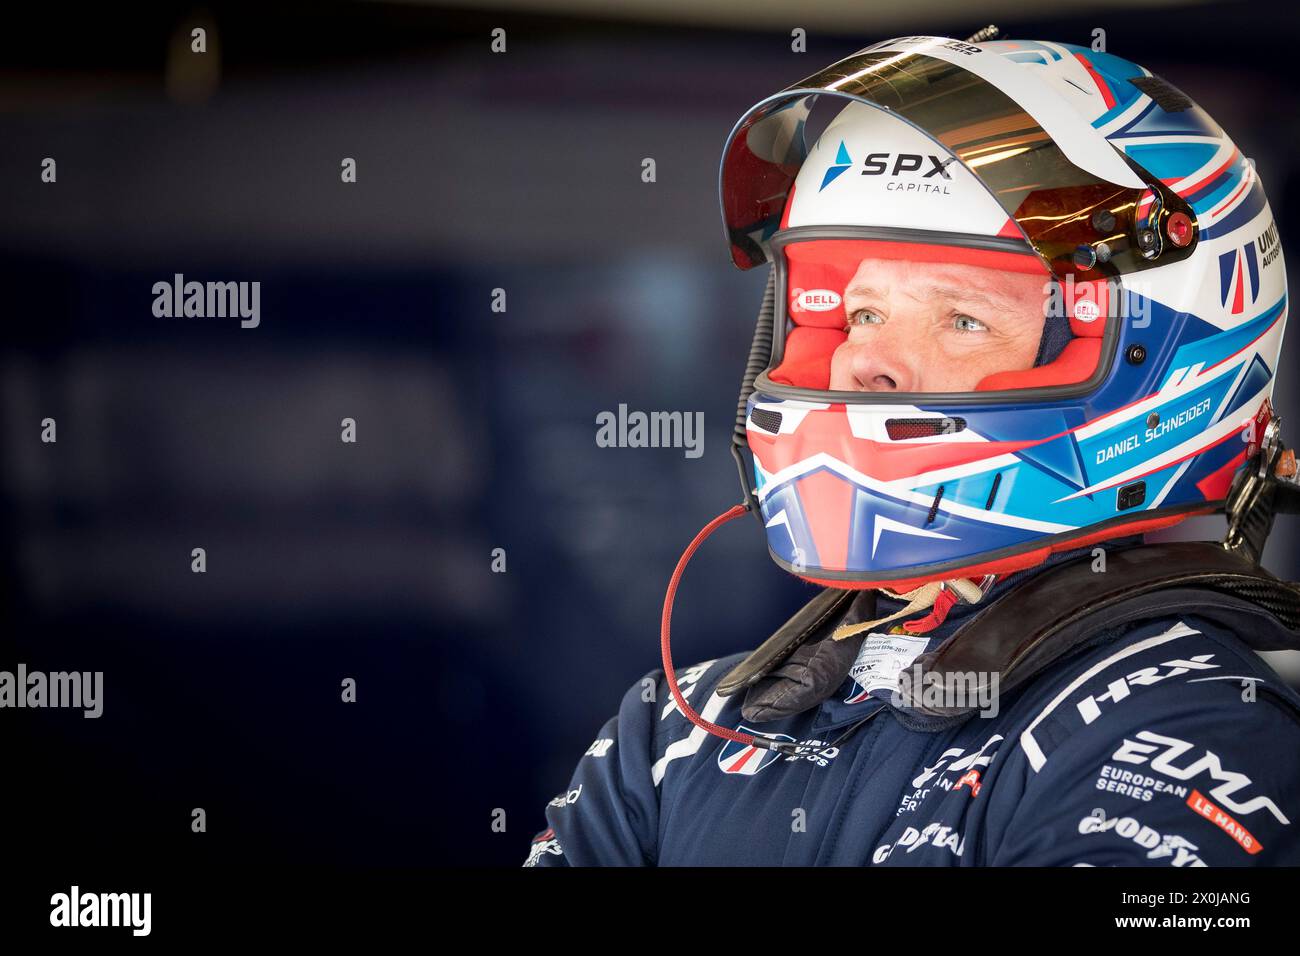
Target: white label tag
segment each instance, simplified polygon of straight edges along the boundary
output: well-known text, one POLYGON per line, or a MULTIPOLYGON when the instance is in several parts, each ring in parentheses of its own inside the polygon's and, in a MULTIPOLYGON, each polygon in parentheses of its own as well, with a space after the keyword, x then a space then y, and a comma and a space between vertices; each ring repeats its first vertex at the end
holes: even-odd
POLYGON ((899 674, 923 652, 929 642, 927 638, 921 636, 869 633, 865 639, 849 673, 858 686, 845 703, 856 703, 866 700, 873 691, 882 689, 892 692, 897 688, 899 674))

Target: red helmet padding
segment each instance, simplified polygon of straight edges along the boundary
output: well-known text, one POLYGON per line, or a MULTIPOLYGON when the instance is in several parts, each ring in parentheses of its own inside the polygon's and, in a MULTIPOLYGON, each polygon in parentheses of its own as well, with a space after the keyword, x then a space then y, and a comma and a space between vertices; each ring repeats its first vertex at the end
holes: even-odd
POLYGON ((1068 342, 1057 359, 1044 365, 1022 370, 1005 371, 986 376, 977 383, 976 391, 1035 388, 1069 384, 1085 381, 1096 369, 1101 349, 1101 340, 1097 338, 1075 338, 1068 342))
MULTIPOLYGON (((871 258, 961 264, 1021 273, 1049 275, 1041 260, 1027 247, 1024 253, 929 244, 856 239, 820 239, 790 243, 783 248, 787 266, 786 284, 787 300, 786 314, 794 325, 787 334, 781 363, 769 371, 769 377, 776 383, 818 390, 829 390, 831 355, 846 338, 844 310, 812 311, 792 307, 795 298, 802 290, 827 289, 842 294, 863 259, 871 258)), ((1097 368, 1108 305, 1108 286, 1104 280, 1057 287, 1074 337, 1052 363, 1030 369, 996 373, 978 382, 976 391, 1045 387, 1085 381, 1097 368), (1089 299, 1097 304, 1099 317, 1090 323, 1074 318, 1076 302, 1089 299)))
POLYGON ((1071 333, 1075 336, 1052 362, 1025 370, 1004 371, 987 376, 975 386, 978 391, 1036 388, 1078 383, 1087 380, 1097 368, 1101 352, 1101 338, 1104 332, 1109 308, 1109 287, 1104 279, 1090 282, 1073 282, 1069 284, 1058 284, 1056 291, 1069 318, 1071 333), (1087 322, 1075 317, 1077 304, 1085 300, 1097 305, 1097 318, 1087 322))
POLYGON ((844 276, 844 284, 853 275, 861 261, 868 258, 961 264, 1021 273, 1049 275, 1045 265, 1026 242, 1023 252, 985 249, 940 244, 861 239, 813 239, 788 243, 783 247, 790 273, 803 266, 836 265, 844 276))
POLYGON ((854 239, 823 239, 791 243, 784 248, 787 266, 786 289, 788 299, 787 312, 796 325, 843 329, 845 317, 841 309, 822 312, 798 310, 791 305, 800 290, 827 289, 842 294, 864 259, 880 259, 967 265, 999 270, 1048 276, 1047 269, 1027 245, 1025 253, 1019 253, 930 244, 854 239))
POLYGON ((783 359, 779 367, 769 372, 769 378, 778 383, 795 387, 828 390, 830 377, 830 358, 835 349, 847 338, 846 333, 839 329, 804 327, 796 326, 787 334, 783 359))

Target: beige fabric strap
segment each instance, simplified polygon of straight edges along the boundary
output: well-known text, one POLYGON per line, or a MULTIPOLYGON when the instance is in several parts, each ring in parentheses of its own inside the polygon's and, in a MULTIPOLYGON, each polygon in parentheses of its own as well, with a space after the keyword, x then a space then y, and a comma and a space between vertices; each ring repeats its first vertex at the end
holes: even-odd
POLYGON ((879 589, 886 596, 908 602, 905 607, 893 614, 873 620, 849 625, 840 625, 832 634, 832 640, 842 640, 879 626, 908 616, 932 607, 945 585, 957 594, 963 603, 977 604, 983 597, 983 588, 968 579, 963 578, 946 581, 929 582, 907 592, 899 593, 883 588, 879 589))

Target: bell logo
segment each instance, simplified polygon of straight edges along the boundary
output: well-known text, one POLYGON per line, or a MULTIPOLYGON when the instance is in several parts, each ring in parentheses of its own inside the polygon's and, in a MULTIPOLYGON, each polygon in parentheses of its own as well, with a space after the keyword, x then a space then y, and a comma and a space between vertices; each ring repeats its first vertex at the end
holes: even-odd
POLYGON ((1084 323, 1091 323, 1097 320, 1100 315, 1100 308, 1097 302, 1087 299, 1079 299, 1074 303, 1073 311, 1075 319, 1084 323))
POLYGON ((828 289, 793 289, 792 294, 791 312, 825 312, 839 308, 842 303, 842 298, 839 293, 828 289))

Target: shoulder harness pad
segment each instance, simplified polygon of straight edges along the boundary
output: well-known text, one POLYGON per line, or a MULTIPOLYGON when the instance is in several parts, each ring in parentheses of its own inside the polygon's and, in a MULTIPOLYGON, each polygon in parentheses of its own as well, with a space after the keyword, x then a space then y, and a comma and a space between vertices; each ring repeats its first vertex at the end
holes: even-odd
MULTIPOLYGON (((1086 556, 1045 570, 1028 578, 968 621, 939 646, 915 659, 922 675, 961 672, 998 676, 1000 694, 1018 688, 1056 661, 1105 632, 1171 614, 1192 613, 1228 628, 1256 651, 1300 649, 1300 587, 1277 578, 1243 554, 1212 542, 1172 542, 1142 545, 1106 553, 1105 571, 1093 571, 1093 559, 1086 556)), ((795 657, 812 659, 816 652, 794 655, 805 643, 824 642, 832 627, 852 616, 867 620, 874 611, 874 592, 855 592, 826 588, 721 680, 716 691, 724 697, 751 688, 795 657)), ((900 702, 910 713, 922 716, 965 719, 975 707, 927 707, 904 699, 900 702)), ((820 704, 839 684, 819 675, 815 688, 805 679, 799 710, 820 704)), ((854 642, 847 659, 850 665, 859 642, 854 642)))

